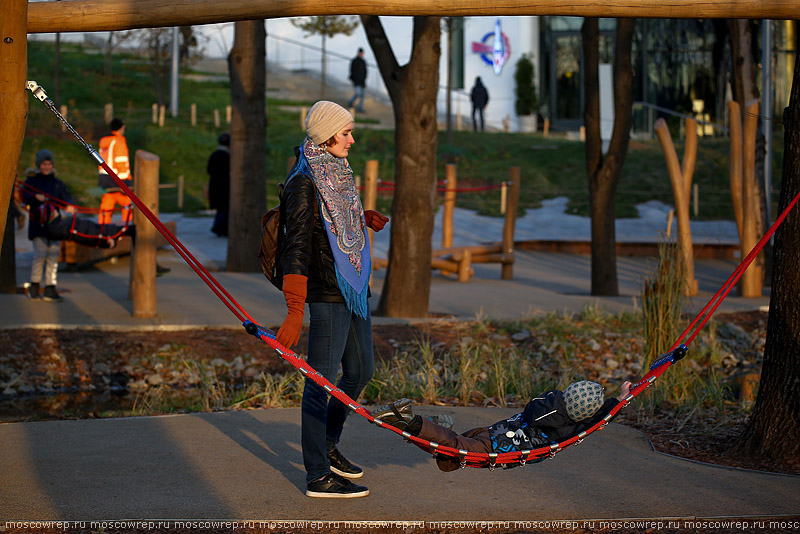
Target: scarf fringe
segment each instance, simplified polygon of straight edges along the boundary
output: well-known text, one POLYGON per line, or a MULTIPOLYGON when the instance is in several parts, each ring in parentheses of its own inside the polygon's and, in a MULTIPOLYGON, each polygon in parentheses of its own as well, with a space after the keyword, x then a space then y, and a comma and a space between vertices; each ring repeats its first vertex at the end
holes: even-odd
POLYGON ((337 266, 335 266, 335 270, 339 287, 348 308, 352 312, 363 319, 367 319, 369 312, 368 301, 367 297, 369 289, 369 283, 365 283, 360 293, 356 292, 350 283, 341 275, 337 266))

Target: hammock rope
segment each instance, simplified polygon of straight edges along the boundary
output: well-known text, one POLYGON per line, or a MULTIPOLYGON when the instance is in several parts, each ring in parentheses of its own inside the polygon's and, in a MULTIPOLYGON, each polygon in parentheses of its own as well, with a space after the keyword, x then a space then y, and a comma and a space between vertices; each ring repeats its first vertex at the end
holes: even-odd
POLYGON ((590 434, 605 427, 621 409, 647 388, 671 366, 682 359, 687 353, 687 345, 694 339, 717 308, 800 198, 799 192, 757 244, 679 338, 670 350, 655 361, 642 379, 633 384, 630 392, 600 421, 590 428, 564 441, 535 449, 502 453, 477 453, 445 446, 419 438, 372 417, 370 411, 350 397, 307 364, 298 354, 278 343, 274 332, 257 323, 166 227, 116 174, 91 145, 85 142, 60 113, 41 87, 34 81, 28 81, 26 87, 53 112, 89 153, 108 173, 132 202, 166 239, 187 263, 242 323, 246 332, 260 339, 305 376, 316 383, 354 412, 364 417, 373 424, 396 433, 434 456, 443 455, 457 459, 462 467, 487 467, 523 465, 551 457, 571 445, 577 444, 590 434))

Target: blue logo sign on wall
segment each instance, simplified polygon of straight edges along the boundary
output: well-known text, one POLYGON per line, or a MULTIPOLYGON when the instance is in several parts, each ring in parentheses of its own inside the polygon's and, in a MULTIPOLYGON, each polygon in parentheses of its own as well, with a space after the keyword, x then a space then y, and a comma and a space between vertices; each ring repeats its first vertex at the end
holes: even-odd
POLYGON ((472 49, 473 53, 478 53, 483 61, 492 67, 496 75, 500 75, 502 68, 509 58, 511 50, 510 43, 507 35, 501 31, 501 26, 500 19, 496 19, 494 31, 486 34, 480 42, 472 42, 472 49))

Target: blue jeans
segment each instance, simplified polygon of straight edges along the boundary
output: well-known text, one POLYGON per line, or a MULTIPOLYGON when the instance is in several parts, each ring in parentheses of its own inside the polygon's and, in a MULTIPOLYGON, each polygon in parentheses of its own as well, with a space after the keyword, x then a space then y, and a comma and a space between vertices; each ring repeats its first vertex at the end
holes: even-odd
POLYGON ((363 111, 363 105, 365 94, 365 86, 354 85, 354 94, 348 103, 348 108, 352 108, 357 99, 358 101, 357 111, 363 111))
MULTIPOLYGON (((352 313, 344 303, 309 302, 310 318, 308 356, 307 363, 323 376, 333 383, 337 375, 341 363, 342 375, 336 385, 355 401, 374 374, 374 358, 370 316, 364 320, 352 313)), ((330 472, 330 464, 327 457, 328 443, 335 445, 340 439, 346 417, 350 412, 348 407, 333 397, 329 399, 327 391, 306 377, 302 401, 301 441, 307 482, 311 482, 330 472)))

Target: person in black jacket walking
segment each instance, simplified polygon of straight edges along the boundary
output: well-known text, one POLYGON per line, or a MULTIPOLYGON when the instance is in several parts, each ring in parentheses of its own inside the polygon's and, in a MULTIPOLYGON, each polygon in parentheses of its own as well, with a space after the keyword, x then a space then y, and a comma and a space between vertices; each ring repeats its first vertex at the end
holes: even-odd
POLYGON ((47 220, 40 220, 40 207, 50 204, 58 211, 59 207, 70 213, 76 213, 72 198, 65 184, 55 176, 53 154, 47 148, 37 151, 35 158, 37 173, 27 178, 22 193, 22 202, 28 206, 29 218, 28 237, 33 243, 34 257, 31 269, 31 280, 27 295, 32 299, 37 300, 41 298, 50 302, 58 302, 62 300, 56 289, 57 281, 58 259, 60 248, 60 241, 49 238, 46 226, 47 220), (44 294, 40 296, 40 286, 44 281, 44 294))
POLYGON ((228 224, 230 189, 230 136, 227 132, 219 135, 217 147, 210 156, 207 163, 207 172, 209 176, 208 193, 209 207, 216 210, 215 218, 211 230, 218 236, 223 237, 228 236, 228 224))
MULTIPOLYGON (((628 381, 623 383, 619 397, 605 400, 602 386, 594 382, 580 381, 572 384, 563 391, 551 390, 529 401, 523 411, 507 419, 499 421, 488 427, 479 427, 460 434, 433 422, 429 418, 413 415, 409 399, 400 399, 388 407, 371 413, 373 417, 417 437, 449 447, 482 453, 503 453, 535 449, 565 440, 590 428, 604 417, 631 392, 632 383, 628 381)), ((460 467, 458 459, 438 454, 436 463, 441 471, 453 471, 460 467)))
POLYGON ((482 82, 480 77, 476 77, 475 83, 471 91, 472 113, 473 130, 477 131, 478 124, 476 120, 476 112, 478 113, 480 121, 480 130, 485 131, 484 118, 484 109, 488 103, 489 99, 488 91, 482 82))
POLYGON ((352 82, 354 87, 354 93, 348 104, 348 108, 352 108, 355 102, 358 101, 358 105, 356 109, 359 112, 364 112, 363 104, 365 93, 365 89, 367 74, 367 65, 363 58, 364 52, 363 48, 359 48, 356 57, 351 61, 349 78, 352 82))
MULTIPOLYGON (((374 374, 374 362, 370 312, 367 300, 371 273, 370 246, 367 227, 379 232, 389 219, 375 211, 363 210, 347 156, 353 143, 353 118, 348 110, 333 102, 319 101, 310 109, 306 119, 306 140, 295 151, 297 159, 287 178, 281 200, 281 221, 285 225, 278 260, 283 275, 282 288, 287 305, 287 316, 276 335, 278 342, 289 348, 299 341, 306 301, 310 314, 307 363, 319 373, 333 383, 341 365, 342 375, 336 386, 355 400, 374 374)), ((307 496, 345 498, 367 496, 370 490, 347 480, 363 476, 362 469, 350 463, 337 448, 349 408, 307 377, 302 398, 301 442, 306 473, 307 496)))

